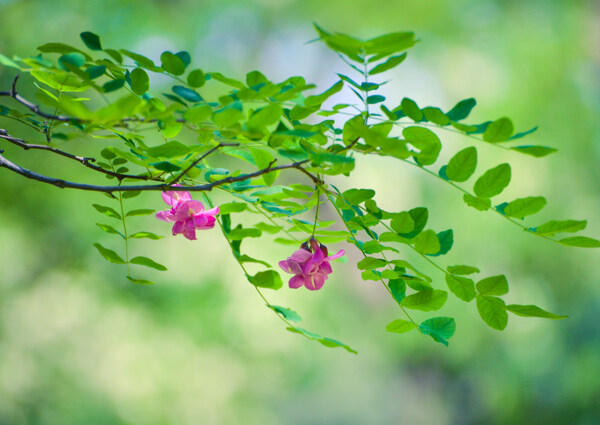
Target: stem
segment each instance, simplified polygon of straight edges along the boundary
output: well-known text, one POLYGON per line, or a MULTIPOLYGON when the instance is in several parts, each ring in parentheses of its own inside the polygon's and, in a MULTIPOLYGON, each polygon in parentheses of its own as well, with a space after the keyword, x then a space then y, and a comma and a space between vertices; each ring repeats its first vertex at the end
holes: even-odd
MULTIPOLYGON (((119 191, 119 199, 123 228, 125 240, 125 252, 127 267, 127 272, 129 277, 131 275, 130 270, 129 256, 128 249, 128 236, 126 224, 126 220, 124 211, 123 200, 123 193, 119 191)), ((112 168, 112 163, 111 166, 112 168)))
MULTIPOLYGON (((526 226, 506 216, 497 210, 496 208, 490 207, 489 210, 491 210, 511 223, 519 227, 525 231, 534 235, 551 241, 556 243, 560 243, 559 242, 545 235, 539 234, 531 230, 526 226)), ((460 191, 467 195, 474 197, 475 196, 453 182, 448 180, 446 180, 430 170, 420 166, 412 162, 405 159, 400 160, 404 162, 416 167, 437 178, 445 182, 460 191)))
MULTIPOLYGON (((355 243, 355 245, 361 252, 366 259, 367 255, 364 251, 360 245, 352 232, 349 228, 340 211, 328 192, 326 190, 326 195, 334 208, 340 217, 348 231, 355 243)), ((402 305, 397 303, 400 307, 409 320, 414 324, 417 330, 422 333, 419 327, 402 305)), ((378 278, 388 292, 393 296, 391 291, 387 285, 382 278, 378 278)))
POLYGON ((316 230, 318 219, 319 214, 320 198, 320 194, 319 189, 321 188, 317 185, 316 189, 316 193, 317 203, 316 208, 315 219, 313 228, 312 233, 312 238, 314 238, 316 230))
MULTIPOLYGON (((274 310, 271 303, 267 299, 257 286, 252 285, 265 303, 268 308, 281 320, 287 325, 292 328, 296 327, 290 322, 274 310)), ((216 217, 216 221, 220 227, 221 231, 234 255, 234 257, 242 269, 246 277, 250 276, 250 275, 244 266, 239 260, 235 253, 231 242, 227 236, 220 220, 219 217, 216 217)), ((213 204, 207 194, 203 193, 204 198, 210 207, 213 208, 213 204)), ((303 336, 310 340, 310 338, 303 334, 300 334, 303 336)))

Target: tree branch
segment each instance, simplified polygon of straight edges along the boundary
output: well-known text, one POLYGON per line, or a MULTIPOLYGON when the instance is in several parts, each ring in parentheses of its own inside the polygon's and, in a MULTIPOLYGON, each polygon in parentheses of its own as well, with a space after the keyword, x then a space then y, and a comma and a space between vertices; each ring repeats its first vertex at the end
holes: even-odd
POLYGON ((40 110, 39 106, 29 101, 17 93, 16 86, 19 76, 18 74, 13 81, 10 91, 0 91, 0 96, 6 96, 11 97, 32 111, 37 115, 47 119, 61 121, 65 123, 73 119, 66 116, 59 115, 58 116, 46 113, 40 110))
POLYGON ((172 181, 168 184, 174 185, 183 178, 191 169, 195 167, 198 163, 221 147, 230 146, 239 146, 239 143, 220 143, 203 154, 188 167, 182 172, 172 181))
POLYGON ((147 176, 132 175, 117 173, 103 168, 91 163, 97 160, 94 158, 77 156, 50 146, 35 144, 28 144, 25 140, 16 138, 9 135, 6 130, 0 128, 0 139, 3 139, 26 150, 32 149, 35 150, 45 150, 77 161, 88 168, 121 179, 130 178, 130 179, 162 181, 163 180, 147 176))
POLYGON ((256 177, 279 170, 294 168, 302 172, 311 178, 315 182, 320 180, 302 167, 309 160, 300 161, 289 164, 276 167, 269 167, 252 173, 244 174, 234 177, 228 177, 208 184, 192 186, 173 186, 172 184, 144 185, 118 186, 105 186, 93 185, 71 182, 42 175, 30 170, 21 167, 8 160, 0 153, 0 168, 6 168, 27 178, 56 186, 60 188, 70 188, 82 190, 108 193, 130 191, 209 191, 216 187, 227 184, 245 180, 256 177))

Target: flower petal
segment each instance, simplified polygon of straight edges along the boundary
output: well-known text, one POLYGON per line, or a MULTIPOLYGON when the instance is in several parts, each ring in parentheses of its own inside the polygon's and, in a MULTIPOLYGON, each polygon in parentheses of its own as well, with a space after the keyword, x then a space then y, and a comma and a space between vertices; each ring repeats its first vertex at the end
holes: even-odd
POLYGON ((184 229, 184 221, 180 220, 181 221, 176 221, 172 229, 172 234, 175 235, 182 233, 183 233, 184 229))
POLYGON ((337 253, 333 255, 326 258, 325 261, 329 261, 334 260, 343 256, 344 254, 345 256, 345 251, 342 249, 337 253))
POLYGON ((299 263, 303 263, 311 259, 313 255, 309 252, 303 249, 300 249, 296 251, 289 257, 293 260, 299 263))
POLYGON ((183 232, 184 237, 185 237, 190 240, 196 240, 196 237, 195 228, 190 229, 186 228, 183 232))
POLYGON ((168 211, 161 211, 157 213, 156 214, 156 218, 162 221, 169 222, 174 222, 175 220, 174 216, 168 211))
POLYGON ((323 261, 319 266, 318 272, 326 275, 332 273, 332 268, 328 261, 323 261))
POLYGON ((316 273, 312 275, 313 286, 314 290, 318 290, 322 288, 327 277, 324 275, 320 273, 316 273))
POLYGON ((291 268, 288 262, 288 260, 283 260, 278 263, 281 269, 287 273, 293 273, 291 270, 291 268))
POLYGON ((299 275, 296 275, 291 278, 290 277, 289 284, 288 282, 290 288, 295 289, 299 288, 304 285, 305 281, 304 282, 304 277, 299 275))
POLYGON ((208 210, 204 211, 204 215, 205 214, 209 216, 213 216, 213 217, 219 214, 219 208, 218 206, 208 210))

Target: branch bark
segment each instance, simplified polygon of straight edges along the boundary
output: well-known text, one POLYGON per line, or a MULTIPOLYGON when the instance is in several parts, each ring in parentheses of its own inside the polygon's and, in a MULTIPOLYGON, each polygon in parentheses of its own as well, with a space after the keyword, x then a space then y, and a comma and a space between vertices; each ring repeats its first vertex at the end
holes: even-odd
POLYGON ((192 186, 173 186, 173 182, 169 184, 145 185, 115 186, 103 186, 78 183, 50 177, 42 175, 28 169, 21 167, 10 161, 0 154, 0 168, 4 168, 30 179, 53 185, 60 188, 69 188, 90 191, 109 193, 115 192, 136 191, 209 191, 216 187, 261 176, 261 175, 285 169, 296 169, 304 173, 315 182, 321 182, 318 178, 302 167, 302 165, 308 163, 308 160, 300 161, 276 167, 270 167, 251 173, 244 174, 234 177, 228 177, 208 184, 192 186))

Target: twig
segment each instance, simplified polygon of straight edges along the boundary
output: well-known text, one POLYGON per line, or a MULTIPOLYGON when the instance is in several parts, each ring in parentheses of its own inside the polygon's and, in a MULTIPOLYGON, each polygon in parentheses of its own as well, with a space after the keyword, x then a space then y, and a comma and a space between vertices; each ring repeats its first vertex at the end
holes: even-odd
POLYGON ((19 78, 18 74, 13 81, 10 91, 0 91, 0 96, 8 96, 14 98, 18 102, 25 106, 36 114, 47 119, 55 120, 65 122, 71 121, 73 119, 66 116, 61 115, 57 116, 50 114, 44 112, 40 110, 39 106, 29 101, 23 97, 17 92, 16 87, 17 82, 19 78))
POLYGON ((225 146, 239 146, 239 143, 219 143, 218 145, 212 148, 206 152, 197 159, 188 167, 175 178, 175 179, 169 183, 173 185, 179 181, 192 169, 200 162, 218 149, 225 146))
POLYGON ((103 168, 91 163, 96 161, 95 158, 77 156, 47 145, 31 144, 22 139, 16 138, 9 135, 6 130, 0 128, 0 139, 3 139, 26 150, 32 149, 35 150, 45 150, 79 162, 85 166, 96 171, 122 179, 129 178, 129 179, 162 181, 161 179, 145 176, 133 175, 117 173, 103 168))
POLYGON ((85 184, 67 181, 46 176, 37 173, 19 166, 8 160, 2 155, 0 155, 0 168, 6 168, 27 178, 56 186, 60 188, 70 188, 88 191, 104 192, 106 193, 130 191, 209 191, 216 187, 227 184, 245 180, 280 170, 293 168, 298 170, 309 176, 314 181, 319 180, 301 166, 309 161, 307 160, 301 161, 276 167, 271 167, 254 172, 233 177, 228 177, 208 184, 192 186, 173 186, 172 184, 144 185, 118 186, 104 186, 85 184))

